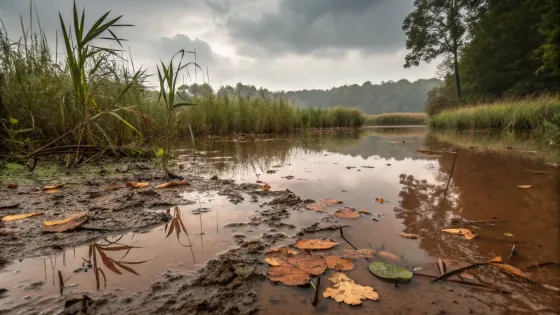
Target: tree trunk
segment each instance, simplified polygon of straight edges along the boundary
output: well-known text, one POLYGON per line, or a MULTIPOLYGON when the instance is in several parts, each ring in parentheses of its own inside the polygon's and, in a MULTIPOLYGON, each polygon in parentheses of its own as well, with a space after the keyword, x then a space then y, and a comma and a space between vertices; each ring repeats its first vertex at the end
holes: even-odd
POLYGON ((462 96, 460 79, 459 70, 458 60, 457 51, 455 51, 454 54, 454 67, 455 77, 457 92, 457 96, 460 101, 462 100, 462 96))

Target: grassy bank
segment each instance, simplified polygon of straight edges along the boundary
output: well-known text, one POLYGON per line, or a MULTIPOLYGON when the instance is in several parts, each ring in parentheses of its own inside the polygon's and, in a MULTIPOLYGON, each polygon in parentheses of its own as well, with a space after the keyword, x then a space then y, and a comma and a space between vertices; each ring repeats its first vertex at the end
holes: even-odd
POLYGON ((383 113, 385 114, 372 115, 368 115, 365 125, 377 126, 404 125, 426 125, 428 122, 428 116, 424 113, 383 113))
POLYGON ((85 20, 92 22, 97 20, 90 29, 84 28, 80 11, 74 7, 74 16, 62 16, 58 34, 62 34, 57 57, 47 43, 46 36, 40 29, 34 34, 22 24, 21 36, 13 36, 0 27, 0 151, 27 152, 55 140, 54 145, 77 144, 102 146, 152 144, 163 138, 167 139, 180 136, 201 135, 239 132, 250 133, 287 133, 299 128, 332 127, 360 127, 365 121, 365 116, 357 110, 346 108, 319 109, 299 108, 280 98, 244 97, 237 95, 217 95, 206 82, 200 85, 210 92, 202 93, 178 88, 176 84, 178 72, 194 71, 195 67, 201 67, 185 59, 195 57, 182 51, 162 57, 170 63, 158 65, 159 74, 148 79, 148 74, 142 69, 135 69, 130 52, 108 48, 119 47, 123 39, 118 36, 121 21, 107 16, 100 18, 86 16, 85 20), (159 78, 159 91, 147 87, 159 78), (63 27, 63 23, 72 25, 72 31, 63 27))

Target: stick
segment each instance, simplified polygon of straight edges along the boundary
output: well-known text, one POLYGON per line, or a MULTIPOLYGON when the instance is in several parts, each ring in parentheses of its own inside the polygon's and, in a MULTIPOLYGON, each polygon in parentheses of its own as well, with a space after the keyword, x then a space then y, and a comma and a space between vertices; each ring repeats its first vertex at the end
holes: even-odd
POLYGON ((519 246, 517 243, 514 243, 512 246, 509 256, 507 259, 508 260, 512 259, 513 257, 517 255, 517 253, 519 246))
POLYGON ((537 268, 538 268, 551 265, 560 265, 560 263, 558 262, 544 262, 546 263, 541 263, 528 266, 524 269, 527 270, 537 268))
POLYGON ((63 294, 64 286, 64 282, 62 276, 62 274, 60 270, 58 270, 59 286, 59 290, 61 297, 63 294))
POLYGON ((459 152, 455 152, 454 158, 453 162, 452 167, 449 178, 448 179, 445 191, 444 196, 447 196, 448 190, 452 176, 453 176, 455 166, 458 153, 459 152))
POLYGON ((477 263, 464 267, 454 270, 450 271, 439 276, 432 280, 432 282, 435 282, 439 280, 444 280, 449 277, 459 273, 463 271, 481 266, 489 265, 494 264, 503 264, 503 262, 499 262, 497 261, 495 262, 491 262, 477 263))
POLYGON ((317 283, 315 287, 315 290, 313 298, 311 302, 312 305, 315 306, 317 305, 318 301, 321 278, 321 275, 319 275, 317 279, 317 283))
POLYGON ((356 247, 349 241, 344 237, 343 233, 343 229, 344 228, 340 227, 340 232, 341 238, 347 242, 353 249, 354 247, 354 250, 358 250, 357 247, 356 247))
MULTIPOLYGON (((448 279, 444 279, 444 281, 462 284, 490 289, 498 291, 502 293, 509 294, 512 292, 505 290, 491 286, 476 283, 467 281, 448 279)), ((413 274, 417 276, 420 276, 432 278, 437 278, 437 276, 419 273, 414 272, 413 274)))

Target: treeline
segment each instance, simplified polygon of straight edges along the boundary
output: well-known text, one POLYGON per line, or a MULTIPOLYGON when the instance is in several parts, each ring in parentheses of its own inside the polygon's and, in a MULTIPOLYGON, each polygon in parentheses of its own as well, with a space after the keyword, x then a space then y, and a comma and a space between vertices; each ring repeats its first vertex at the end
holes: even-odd
POLYGON ((428 62, 438 57, 445 57, 440 69, 446 72, 443 85, 430 91, 426 105, 426 113, 433 114, 454 107, 506 98, 518 98, 560 92, 560 0, 420 0, 415 3, 416 9, 405 19, 403 27, 407 35, 407 47, 410 51, 406 58, 406 66, 415 66, 424 61, 428 62))
MULTIPOLYGON (((235 86, 225 86, 216 91, 219 95, 233 95, 267 97, 280 97, 288 100, 297 106, 304 107, 327 108, 339 106, 344 106, 356 108, 368 114, 375 114, 391 112, 422 112, 427 98, 427 93, 435 87, 441 86, 442 81, 435 79, 423 79, 412 82, 404 79, 396 82, 390 81, 374 84, 368 81, 361 84, 346 85, 325 90, 316 89, 308 90, 274 92, 264 88, 258 88, 253 85, 244 85, 240 82, 235 86)), ((197 85, 193 87, 184 86, 183 89, 193 92, 204 93, 212 93, 208 86, 201 87, 197 85)))

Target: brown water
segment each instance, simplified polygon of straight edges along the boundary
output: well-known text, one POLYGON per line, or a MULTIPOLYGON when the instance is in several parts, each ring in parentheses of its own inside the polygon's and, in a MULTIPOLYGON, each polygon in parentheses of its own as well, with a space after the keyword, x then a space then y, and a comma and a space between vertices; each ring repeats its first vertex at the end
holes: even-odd
MULTIPOLYGON (((460 145, 476 146, 477 140, 496 139, 485 135, 456 135, 456 145, 446 142, 424 129, 407 128, 403 129, 367 129, 362 131, 259 139, 219 139, 197 142, 197 153, 187 149, 178 160, 185 168, 204 176, 216 175, 242 182, 264 181, 270 184, 273 190, 290 189, 303 199, 337 198, 347 206, 371 212, 358 219, 339 219, 353 227, 345 229, 345 235, 357 248, 381 248, 403 258, 395 264, 411 269, 422 268, 422 273, 438 275, 436 264, 438 256, 446 261, 449 269, 501 256, 506 259, 513 243, 519 244, 519 254, 507 263, 520 268, 536 263, 560 261, 559 221, 560 201, 560 170, 544 164, 553 155, 528 152, 535 144, 529 140, 501 145, 495 140, 493 146, 469 148, 460 145), (467 227, 480 235, 471 241, 440 231, 450 227, 467 227), (448 192, 444 193, 455 155, 446 153, 419 154, 416 149, 458 152, 448 192), (398 236, 402 231, 419 235, 418 241, 398 236), (375 202, 376 197, 389 201, 383 204, 375 202), (534 185, 529 189, 520 189, 517 185, 534 185), (492 224, 471 222, 489 220, 492 224), (543 171, 547 174, 534 173, 527 170, 543 171)), ((235 246, 232 234, 241 233, 249 237, 259 237, 269 229, 258 226, 224 227, 227 223, 247 221, 260 210, 258 203, 251 203, 248 198, 235 206, 214 190, 200 195, 184 196, 198 203, 180 208, 180 214, 190 236, 182 234, 179 240, 163 226, 145 234, 131 233, 97 242, 108 256, 118 260, 127 250, 111 252, 110 248, 124 245, 135 246, 127 254, 125 261, 143 263, 129 265, 137 275, 122 269, 120 275, 105 269, 106 281, 97 281, 93 271, 75 272, 89 255, 89 245, 67 250, 62 255, 17 261, 0 274, 0 285, 10 290, 10 296, 0 299, 0 310, 16 305, 38 303, 42 297, 58 295, 58 269, 68 278, 66 291, 79 292, 100 289, 126 296, 153 283, 166 270, 191 272, 219 253, 235 246), (206 206, 210 211, 197 216, 191 211, 206 206), (43 282, 38 289, 30 290, 29 284, 43 282), (194 245, 185 249, 180 243, 194 245)), ((360 284, 373 286, 380 296, 380 301, 365 301, 360 309, 322 298, 316 309, 309 303, 314 289, 274 285, 266 280, 261 286, 259 299, 263 314, 335 314, 357 312, 388 314, 556 314, 560 309, 559 293, 542 285, 560 287, 560 268, 554 266, 531 270, 528 274, 537 284, 532 285, 489 268, 471 271, 477 282, 497 286, 513 293, 508 295, 451 283, 430 283, 430 279, 417 276, 408 284, 397 287, 374 278, 368 271, 365 259, 346 274, 360 284)), ((295 213, 284 222, 305 228, 325 216, 315 212, 295 213)), ((341 246, 330 251, 336 254, 349 247, 335 232, 321 232, 312 237, 329 237, 341 242, 341 246)), ((323 276, 321 290, 330 285, 328 276, 323 276)), ((291 243, 294 239, 286 238, 281 243, 291 243)), ((285 230, 289 237, 295 231, 285 230)))

